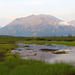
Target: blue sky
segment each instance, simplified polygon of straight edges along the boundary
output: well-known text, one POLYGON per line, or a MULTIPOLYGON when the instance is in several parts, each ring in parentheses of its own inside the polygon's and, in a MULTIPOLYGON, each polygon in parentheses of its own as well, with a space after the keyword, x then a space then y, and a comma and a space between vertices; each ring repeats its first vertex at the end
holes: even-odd
POLYGON ((0 0, 0 26, 4 26, 11 22, 12 21, 16 18, 23 17, 34 14, 48 14, 56 17, 62 20, 66 21, 75 20, 75 0, 0 0))

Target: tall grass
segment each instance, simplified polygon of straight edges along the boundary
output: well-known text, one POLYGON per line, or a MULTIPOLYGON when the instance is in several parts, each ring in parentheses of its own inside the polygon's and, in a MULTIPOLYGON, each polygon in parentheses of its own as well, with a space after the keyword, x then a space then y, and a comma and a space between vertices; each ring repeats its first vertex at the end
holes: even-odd
POLYGON ((18 58, 9 58, 7 59, 3 62, 0 63, 0 75, 75 75, 75 67, 73 67, 69 64, 65 63, 61 63, 57 64, 59 63, 52 64, 44 63, 41 61, 33 60, 27 59, 29 60, 18 58))

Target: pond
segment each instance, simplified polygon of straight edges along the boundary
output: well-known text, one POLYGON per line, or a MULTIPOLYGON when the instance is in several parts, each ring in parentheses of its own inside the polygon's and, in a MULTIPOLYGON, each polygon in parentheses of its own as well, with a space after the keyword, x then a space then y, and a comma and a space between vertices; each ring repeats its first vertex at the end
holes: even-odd
POLYGON ((75 62, 75 57, 74 59, 75 55, 75 46, 60 45, 56 44, 47 44, 47 43, 43 45, 31 44, 19 43, 17 44, 18 46, 17 50, 12 50, 13 53, 18 52, 21 57, 25 59, 36 59, 45 60, 46 62, 50 62, 51 63, 64 61, 65 62, 75 62))

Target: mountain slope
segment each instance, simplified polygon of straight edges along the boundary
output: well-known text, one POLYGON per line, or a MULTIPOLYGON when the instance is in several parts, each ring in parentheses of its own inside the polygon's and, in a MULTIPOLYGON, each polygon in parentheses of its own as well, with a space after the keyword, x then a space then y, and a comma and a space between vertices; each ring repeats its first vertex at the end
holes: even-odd
POLYGON ((75 20, 73 20, 69 22, 71 25, 75 26, 75 20))
POLYGON ((60 25, 60 22, 63 22, 61 20, 56 18, 56 17, 49 15, 29 15, 31 16, 20 18, 18 18, 13 21, 4 27, 0 29, 0 35, 6 35, 21 36, 52 36, 57 35, 55 36, 66 35, 71 34, 75 35, 75 27, 69 25, 65 25, 64 27, 64 25, 60 25))
POLYGON ((1 29, 3 27, 1 26, 0 26, 1 29))

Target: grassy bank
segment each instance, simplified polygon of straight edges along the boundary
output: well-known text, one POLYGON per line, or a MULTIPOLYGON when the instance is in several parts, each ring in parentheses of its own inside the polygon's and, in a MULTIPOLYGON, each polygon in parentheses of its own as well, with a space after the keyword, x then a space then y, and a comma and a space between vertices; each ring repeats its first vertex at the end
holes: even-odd
POLYGON ((3 61, 5 57, 11 56, 10 52, 12 52, 10 51, 17 48, 17 45, 13 44, 0 44, 0 61, 3 61))
POLYGON ((4 62, 0 62, 0 75, 75 75, 75 67, 74 67, 69 64, 63 63, 61 63, 57 64, 59 63, 54 64, 50 64, 44 63, 41 61, 32 60, 28 60, 17 58, 10 58, 6 59, 4 62))
POLYGON ((15 41, 14 37, 10 36, 0 36, 0 61, 3 61, 6 57, 11 56, 10 52, 12 51, 10 50, 16 49, 18 47, 15 43, 15 41))
POLYGON ((71 46, 75 46, 75 42, 74 41, 70 42, 64 41, 17 41, 17 43, 22 42, 20 43, 31 44, 35 44, 33 43, 40 45, 42 45, 46 43, 51 44, 59 44, 71 46))

